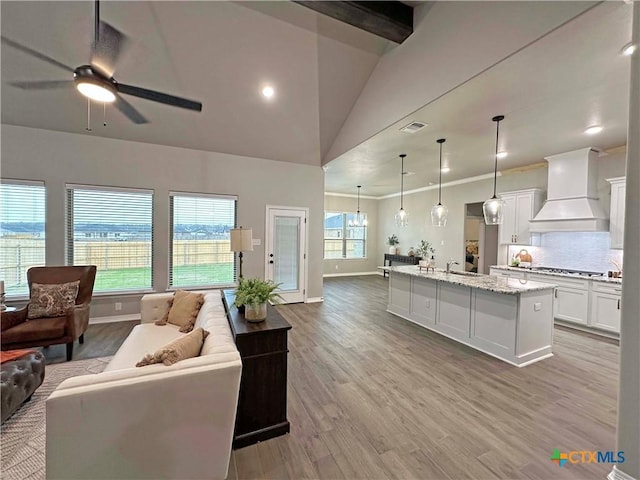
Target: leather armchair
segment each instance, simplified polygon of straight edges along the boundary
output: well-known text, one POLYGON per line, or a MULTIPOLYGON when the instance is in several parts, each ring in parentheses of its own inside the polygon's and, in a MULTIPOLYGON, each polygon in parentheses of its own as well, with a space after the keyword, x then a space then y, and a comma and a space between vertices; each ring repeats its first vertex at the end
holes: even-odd
POLYGON ((88 326, 90 307, 96 272, 96 266, 84 266, 31 267, 27 272, 27 276, 30 292, 33 283, 46 284, 60 284, 79 280, 79 288, 75 306, 63 316, 57 317, 46 317, 27 320, 27 306, 12 312, 2 312, 0 329, 1 333, 1 350, 18 349, 28 347, 45 346, 66 343, 67 362, 72 359, 74 342, 77 338, 80 344, 84 342, 84 333, 88 326))

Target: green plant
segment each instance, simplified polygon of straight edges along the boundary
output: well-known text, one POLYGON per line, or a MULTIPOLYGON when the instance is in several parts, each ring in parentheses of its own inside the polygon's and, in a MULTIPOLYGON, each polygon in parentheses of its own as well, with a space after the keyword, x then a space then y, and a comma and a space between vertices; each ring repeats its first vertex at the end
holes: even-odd
POLYGON ((276 284, 270 280, 263 280, 259 278, 252 278, 250 279, 240 278, 236 293, 234 304, 236 306, 249 305, 255 308, 268 301, 274 303, 281 303, 283 299, 279 294, 275 292, 281 284, 276 284))
POLYGON ((394 246, 400 243, 396 234, 391 234, 393 235, 389 236, 387 241, 388 245, 393 246, 394 246))
POLYGON ((421 240, 417 249, 416 250, 416 254, 421 257, 426 259, 430 257, 431 255, 435 254, 435 249, 429 242, 425 240, 421 240))

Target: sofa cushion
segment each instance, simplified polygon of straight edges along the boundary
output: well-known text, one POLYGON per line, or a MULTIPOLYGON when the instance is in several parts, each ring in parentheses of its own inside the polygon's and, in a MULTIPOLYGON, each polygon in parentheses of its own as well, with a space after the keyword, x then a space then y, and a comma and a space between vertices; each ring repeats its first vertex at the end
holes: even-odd
POLYGON ((146 355, 135 366, 140 367, 157 363, 162 363, 165 365, 171 365, 179 361, 199 356, 204 340, 210 333, 201 328, 197 328, 191 332, 173 341, 154 352, 146 355))
POLYGON ((2 332, 2 341, 3 345, 39 341, 49 339, 54 339, 63 337, 65 333, 66 317, 52 317, 40 318, 24 322, 2 332))
POLYGON ((78 293, 79 285, 79 281, 58 284, 47 284, 31 283, 30 298, 28 306, 28 313, 27 318, 32 319, 44 317, 58 317, 66 314, 68 310, 72 309, 75 304, 78 293))
POLYGON ((181 332, 190 332, 193 328, 194 323, 199 312, 204 302, 204 295, 200 293, 177 290, 169 303, 169 308, 165 316, 160 320, 156 322, 156 325, 164 325, 168 323, 179 326, 181 332))

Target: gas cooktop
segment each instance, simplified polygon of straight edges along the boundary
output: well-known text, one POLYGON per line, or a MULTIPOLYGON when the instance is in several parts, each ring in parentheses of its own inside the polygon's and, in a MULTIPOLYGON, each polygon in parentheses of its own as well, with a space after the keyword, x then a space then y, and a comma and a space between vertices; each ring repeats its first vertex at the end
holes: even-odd
POLYGON ((603 276, 603 272, 599 272, 576 270, 563 268, 549 267, 539 266, 541 267, 532 267, 531 270, 536 271, 550 273, 556 273, 570 275, 583 276, 590 277, 599 276, 603 276))

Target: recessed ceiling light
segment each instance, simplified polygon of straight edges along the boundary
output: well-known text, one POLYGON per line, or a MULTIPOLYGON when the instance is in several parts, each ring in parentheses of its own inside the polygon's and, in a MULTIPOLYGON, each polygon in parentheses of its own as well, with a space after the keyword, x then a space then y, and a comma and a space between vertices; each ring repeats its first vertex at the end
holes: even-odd
POLYGON ((637 49, 637 45, 632 43, 629 43, 623 47, 622 50, 622 54, 626 56, 629 56, 633 54, 637 49))
POLYGON ((504 151, 502 151, 497 153, 497 158, 500 159, 506 158, 508 156, 508 152, 504 151))
POLYGON ((592 135, 599 133, 602 131, 603 127, 598 125, 593 125, 595 126, 588 127, 584 132, 585 134, 592 135))
POLYGON ((444 167, 441 169, 442 173, 448 173, 450 170, 450 168, 448 167, 444 167))
POLYGON ((274 96, 275 92, 274 88, 271 86, 264 86, 262 90, 262 95, 266 98, 271 98, 274 96))

